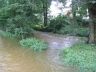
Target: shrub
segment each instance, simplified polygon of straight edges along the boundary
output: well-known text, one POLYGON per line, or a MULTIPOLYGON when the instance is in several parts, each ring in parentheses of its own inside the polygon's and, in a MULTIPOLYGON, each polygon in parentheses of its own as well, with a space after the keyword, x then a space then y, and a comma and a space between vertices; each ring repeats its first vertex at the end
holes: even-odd
POLYGON ((61 28, 57 33, 61 34, 65 34, 74 35, 73 29, 70 25, 66 25, 66 26, 61 28))
POLYGON ((79 36, 84 37, 82 36, 87 37, 88 37, 89 33, 89 29, 87 28, 76 28, 74 32, 75 32, 77 36, 79 36))
POLYGON ((34 52, 35 51, 41 51, 47 49, 48 47, 47 43, 46 43, 43 41, 39 40, 35 38, 28 38, 24 39, 20 41, 20 45, 25 48, 32 48, 34 52))
POLYGON ((51 32, 56 32, 62 28, 63 27, 65 27, 65 25, 69 25, 71 22, 70 23, 70 18, 66 16, 62 16, 60 15, 55 18, 50 20, 49 27, 48 25, 49 30, 53 31, 51 32))
POLYGON ((75 28, 70 25, 68 25, 60 29, 57 33, 63 34, 67 34, 75 36, 87 37, 89 34, 89 29, 88 28, 78 27, 75 28))
POLYGON ((20 38, 25 38, 31 34, 33 30, 33 25, 37 24, 41 21, 40 20, 37 15, 34 14, 39 14, 39 10, 38 13, 34 13, 38 10, 35 10, 33 9, 31 4, 27 3, 29 4, 25 4, 15 3, 13 4, 11 4, 4 7, 0 9, 0 29, 7 31, 15 35, 20 38))
POLYGON ((96 72, 96 46, 94 45, 80 44, 78 44, 71 47, 72 48, 65 49, 62 51, 60 55, 62 60, 63 60, 65 65, 69 65, 73 66, 78 67, 80 68, 80 72, 96 72))

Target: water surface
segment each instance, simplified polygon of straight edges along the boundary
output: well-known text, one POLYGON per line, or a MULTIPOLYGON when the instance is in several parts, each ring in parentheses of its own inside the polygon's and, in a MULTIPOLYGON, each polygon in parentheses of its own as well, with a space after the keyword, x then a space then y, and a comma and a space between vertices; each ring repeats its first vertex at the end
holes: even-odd
POLYGON ((15 40, 10 39, 6 38, 0 37, 0 72, 75 72, 74 68, 68 67, 63 66, 65 65, 60 64, 58 60, 59 60, 56 54, 58 53, 58 50, 54 49, 56 50, 52 49, 48 49, 48 50, 41 53, 37 53, 32 51, 31 49, 27 49, 21 48, 17 41, 15 40))

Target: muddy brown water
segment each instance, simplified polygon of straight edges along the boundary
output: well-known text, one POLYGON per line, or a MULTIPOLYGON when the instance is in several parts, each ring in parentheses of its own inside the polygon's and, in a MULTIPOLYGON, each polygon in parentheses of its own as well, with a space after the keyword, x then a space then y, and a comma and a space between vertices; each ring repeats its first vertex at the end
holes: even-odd
MULTIPOLYGON (((63 66, 59 59, 59 60, 57 55, 58 55, 58 49, 53 49, 58 47, 56 47, 56 44, 58 46, 58 43, 56 41, 54 42, 54 41, 51 41, 52 43, 50 45, 52 45, 52 46, 49 46, 50 48, 47 51, 41 52, 39 53, 33 52, 31 49, 25 49, 25 48, 21 48, 20 45, 17 42, 16 40, 8 39, 8 38, 3 38, 3 37, 0 37, 0 72, 76 72, 76 70, 73 68, 72 67, 66 67, 64 65, 63 66), (53 46, 54 48, 52 48, 53 46), (53 42, 53 45, 52 45, 53 42)), ((44 38, 42 35, 41 37, 43 37, 44 38)), ((53 40, 53 38, 51 40, 53 40)), ((40 36, 40 35, 39 35, 40 36)), ((44 36, 45 36, 45 35, 44 36)), ((46 38, 45 38, 46 39, 46 38)), ((49 38, 50 39, 50 38, 49 38)), ((61 41, 61 40, 60 40, 61 41)), ((59 41, 58 41, 59 42, 59 41)))

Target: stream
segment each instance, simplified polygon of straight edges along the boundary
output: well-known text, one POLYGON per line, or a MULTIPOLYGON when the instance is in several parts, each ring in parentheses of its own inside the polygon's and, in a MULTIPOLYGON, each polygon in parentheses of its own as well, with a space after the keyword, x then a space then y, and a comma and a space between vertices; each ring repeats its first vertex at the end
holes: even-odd
POLYGON ((21 47, 16 40, 12 39, 4 38, 5 37, 0 37, 0 72, 77 72, 77 70, 75 68, 69 67, 64 66, 60 60, 58 54, 59 56, 60 49, 69 47, 78 41, 78 39, 70 36, 71 37, 59 37, 52 34, 52 35, 47 33, 37 32, 33 34, 38 38, 46 41, 46 43, 47 41, 49 45, 49 49, 43 52, 38 53, 34 52, 30 49, 22 48, 21 47))

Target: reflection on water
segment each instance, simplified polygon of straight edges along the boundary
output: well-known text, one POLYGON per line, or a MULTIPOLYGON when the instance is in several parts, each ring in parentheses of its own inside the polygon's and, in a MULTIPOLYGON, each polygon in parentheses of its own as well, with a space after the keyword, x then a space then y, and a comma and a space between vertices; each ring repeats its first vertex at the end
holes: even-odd
POLYGON ((74 72, 74 69, 70 68, 67 68, 62 65, 58 64, 57 63, 52 61, 52 57, 53 57, 55 53, 53 52, 51 51, 53 50, 49 50, 45 52, 39 53, 32 52, 32 50, 28 49, 20 48, 20 47, 16 41, 4 38, 0 38, 0 72, 74 72))

